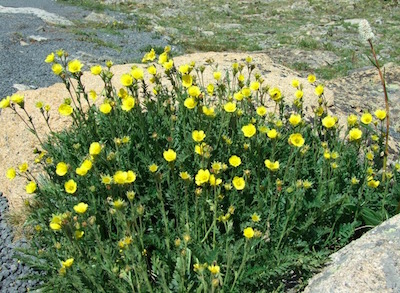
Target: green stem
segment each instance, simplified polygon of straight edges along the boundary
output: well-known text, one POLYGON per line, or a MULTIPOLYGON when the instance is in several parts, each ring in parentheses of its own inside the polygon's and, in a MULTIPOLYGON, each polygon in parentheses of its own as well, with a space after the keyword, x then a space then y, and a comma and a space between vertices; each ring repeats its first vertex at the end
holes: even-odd
POLYGON ((368 40, 373 55, 375 60, 376 67, 378 70, 379 75, 381 82, 383 88, 385 101, 386 115, 386 125, 385 142, 384 163, 383 161, 384 167, 384 171, 382 175, 382 181, 384 182, 386 178, 387 164, 388 150, 388 146, 389 128, 390 122, 389 115, 390 117, 389 108, 389 101, 384 77, 381 70, 373 45, 371 40, 368 40))

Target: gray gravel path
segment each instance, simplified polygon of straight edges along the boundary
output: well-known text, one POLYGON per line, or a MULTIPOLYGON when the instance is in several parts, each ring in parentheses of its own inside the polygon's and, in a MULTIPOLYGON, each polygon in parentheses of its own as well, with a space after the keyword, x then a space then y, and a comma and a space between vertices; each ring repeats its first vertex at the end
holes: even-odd
POLYGON ((44 63, 45 57, 51 52, 61 48, 67 51, 74 58, 79 58, 86 66, 86 71, 91 64, 99 63, 103 65, 105 60, 112 60, 116 64, 124 64, 139 60, 150 46, 161 47, 167 45, 167 41, 152 33, 138 31, 135 16, 112 11, 104 11, 106 15, 113 17, 117 21, 121 21, 129 26, 129 29, 120 29, 117 33, 113 33, 108 30, 90 27, 82 27, 83 19, 91 13, 91 11, 49 0, 36 0, 32 1, 18 0, 0 0, 0 99, 17 91, 12 85, 21 84, 31 88, 45 87, 59 81, 51 72, 49 65, 44 63), (36 8, 59 15, 77 24, 75 27, 69 27, 53 25, 32 14, 15 14, 2 12, 1 6, 6 7, 31 7, 36 8), (99 44, 101 42, 113 44, 112 48, 99 44), (46 38, 41 41, 36 41, 31 36, 46 38), (97 39, 95 43, 86 41, 89 38, 97 39))
MULTIPOLYGON (((167 41, 151 33, 141 32, 135 27, 135 16, 106 10, 105 14, 112 17, 117 21, 122 21, 129 25, 130 29, 121 29, 116 33, 110 34, 110 31, 81 26, 82 20, 92 12, 84 9, 65 5, 49 0, 0 0, 0 99, 17 92, 16 83, 26 88, 46 87, 60 81, 52 72, 49 65, 43 62, 47 54, 61 48, 69 52, 71 58, 79 58, 85 65, 84 70, 88 70, 91 64, 103 64, 107 60, 112 60, 116 64, 122 64, 140 60, 146 50, 150 47, 163 47, 167 45, 167 41), (58 26, 45 21, 36 14, 37 10, 29 10, 36 13, 4 13, 6 9, 15 12, 15 9, 8 8, 16 8, 33 7, 49 13, 54 13, 80 25, 73 27, 58 26), (113 43, 115 47, 104 46, 83 40, 88 36, 90 36, 105 43, 113 43), (38 42, 38 38, 44 39, 38 42)), ((12 229, 5 219, 8 209, 8 201, 0 193, 0 293, 8 293, 25 292, 35 284, 31 281, 23 281, 18 278, 33 272, 13 258, 15 249, 27 245, 25 240, 13 241, 12 229)))

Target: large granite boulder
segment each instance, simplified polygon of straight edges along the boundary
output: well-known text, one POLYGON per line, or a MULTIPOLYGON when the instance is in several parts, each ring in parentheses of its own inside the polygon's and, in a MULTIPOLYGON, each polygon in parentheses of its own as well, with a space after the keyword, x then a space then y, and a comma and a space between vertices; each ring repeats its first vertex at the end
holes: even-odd
POLYGON ((400 292, 400 215, 397 215, 371 230, 359 238, 337 252, 331 255, 331 263, 309 281, 309 286, 303 291, 306 293, 353 293, 361 292, 365 293, 369 292, 379 293, 400 292))

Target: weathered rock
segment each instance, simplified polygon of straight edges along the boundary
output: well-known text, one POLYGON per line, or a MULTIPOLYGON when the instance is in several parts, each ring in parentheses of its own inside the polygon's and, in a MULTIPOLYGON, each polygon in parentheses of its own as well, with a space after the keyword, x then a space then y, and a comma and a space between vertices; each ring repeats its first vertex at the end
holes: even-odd
POLYGON ((400 292, 400 215, 397 215, 375 228, 365 234, 357 240, 352 242, 348 245, 331 256, 332 262, 323 271, 312 278, 304 292, 307 293, 337 293, 378 292, 383 293, 400 292))
POLYGON ((92 12, 87 16, 86 15, 85 20, 89 22, 102 23, 111 23, 115 21, 115 18, 112 17, 105 14, 92 12))
POLYGON ((49 40, 45 37, 37 35, 32 35, 27 38, 32 42, 39 42, 45 41, 49 40))
POLYGON ((58 25, 71 26, 75 25, 72 22, 65 18, 59 15, 52 13, 46 11, 41 9, 29 7, 13 8, 15 7, 6 7, 0 6, 0 13, 24 14, 32 14, 40 18, 44 21, 51 24, 58 25))

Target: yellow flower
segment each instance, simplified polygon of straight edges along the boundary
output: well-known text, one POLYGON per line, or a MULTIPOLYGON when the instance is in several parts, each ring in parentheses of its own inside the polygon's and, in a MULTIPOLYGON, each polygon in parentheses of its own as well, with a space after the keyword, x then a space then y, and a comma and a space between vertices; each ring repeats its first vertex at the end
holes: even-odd
POLYGON ((269 131, 268 127, 264 126, 266 125, 262 125, 258 127, 258 129, 261 133, 265 134, 269 131))
POLYGON ((256 133, 256 127, 254 125, 250 123, 250 124, 243 126, 241 129, 244 135, 244 136, 249 138, 255 135, 256 133))
POLYGON ((163 62, 163 66, 167 71, 171 69, 172 68, 174 63, 173 60, 170 60, 168 61, 164 63, 163 62))
POLYGON ((111 112, 112 108, 110 104, 108 103, 104 103, 100 105, 99 108, 100 112, 104 113, 102 114, 107 114, 111 112))
POLYGON ((235 92, 233 96, 235 100, 239 101, 243 100, 244 97, 242 93, 241 92, 237 92, 236 94, 235 92))
POLYGON ((168 61, 168 56, 167 52, 163 52, 163 53, 159 55, 159 58, 158 63, 162 65, 163 64, 168 61))
POLYGON ((236 111, 236 104, 232 102, 227 102, 224 106, 224 110, 229 113, 232 113, 236 111))
POLYGON ((295 134, 291 134, 288 140, 289 144, 293 145, 297 147, 300 147, 304 145, 305 141, 303 137, 300 133, 293 133, 295 134))
POLYGON ((203 113, 207 116, 213 117, 214 115, 215 117, 215 112, 213 107, 208 108, 207 106, 203 106, 202 109, 203 113))
POLYGON ((153 61, 155 59, 156 55, 155 50, 153 48, 149 51, 151 52, 146 53, 143 58, 142 61, 144 63, 148 61, 153 61))
POLYGON ((212 96, 214 92, 214 85, 212 84, 208 84, 207 89, 208 94, 212 96))
POLYGON ((55 58, 55 54, 52 52, 51 54, 47 55, 47 56, 45 60, 46 63, 50 63, 54 62, 55 58))
POLYGON ((73 207, 74 211, 79 214, 83 214, 87 211, 88 205, 88 204, 81 202, 79 203, 73 207))
POLYGON ((189 96, 196 98, 200 96, 201 92, 199 87, 197 86, 191 86, 188 88, 188 92, 189 96))
POLYGON ((76 192, 77 188, 77 183, 72 179, 68 180, 70 181, 65 182, 64 187, 66 192, 70 194, 74 194, 76 192))
POLYGON ((186 64, 179 66, 179 69, 178 69, 181 74, 183 74, 183 75, 188 73, 189 71, 189 65, 187 64, 186 64))
POLYGON ((113 177, 113 181, 117 184, 125 184, 127 180, 128 176, 128 173, 123 171, 120 171, 120 170, 116 172, 113 177))
POLYGON ((361 119, 360 119, 362 123, 367 125, 371 123, 373 118, 371 114, 369 113, 364 113, 361 117, 361 119))
POLYGON ((111 176, 107 175, 101 175, 101 181, 102 183, 107 185, 111 184, 113 179, 112 178, 111 176))
POLYGON ((303 187, 306 189, 312 188, 311 187, 313 183, 308 180, 304 180, 306 181, 303 181, 303 187))
POLYGON ((99 142, 95 142, 91 143, 91 144, 89 148, 89 154, 93 156, 93 155, 97 155, 100 154, 102 148, 99 142))
POLYGON ((239 190, 243 190, 245 187, 245 181, 243 177, 241 177, 235 176, 232 181, 232 183, 235 188, 235 189, 239 190))
POLYGON ((197 104, 196 100, 192 97, 188 98, 186 98, 184 102, 184 106, 189 109, 191 109, 195 108, 197 104))
POLYGON ((155 164, 153 164, 149 166, 149 171, 153 173, 154 173, 158 170, 158 166, 155 164))
POLYGON ((210 185, 213 186, 217 186, 221 184, 222 183, 222 179, 218 178, 216 178, 214 174, 211 174, 209 180, 210 185))
POLYGON ((257 213, 253 213, 251 216, 251 220, 254 222, 258 222, 262 219, 260 217, 257 213))
POLYGON ((129 96, 124 99, 123 98, 121 109, 128 112, 129 111, 135 106, 135 99, 131 96, 129 96))
POLYGON ((90 69, 92 74, 95 75, 100 75, 101 71, 102 71, 102 67, 99 65, 94 65, 96 66, 92 66, 90 69))
POLYGON ((89 96, 92 101, 96 101, 97 97, 97 93, 93 90, 90 90, 89 92, 89 96))
POLYGON ((366 155, 366 158, 371 161, 374 159, 374 154, 372 152, 368 152, 366 155))
POLYGON ((316 80, 316 76, 311 74, 309 75, 308 75, 307 79, 310 84, 311 82, 311 84, 315 82, 316 80))
POLYGON ((374 112, 374 113, 376 117, 380 120, 384 120, 385 119, 387 114, 385 110, 381 109, 379 109, 374 112))
POLYGON ((13 168, 9 168, 6 173, 6 177, 11 180, 15 178, 16 176, 16 170, 13 168))
POLYGON ((203 130, 194 130, 192 133, 192 137, 194 141, 199 142, 203 141, 206 136, 206 135, 203 130))
POLYGON ((297 126, 302 120, 302 118, 300 114, 291 114, 290 118, 289 119, 290 124, 294 126, 297 126))
POLYGON ((351 182, 354 186, 355 185, 359 183, 359 179, 355 178, 357 177, 352 177, 351 182))
POLYGON ((15 103, 20 105, 23 104, 24 100, 24 96, 23 95, 15 94, 11 96, 11 101, 15 103))
POLYGON ((53 64, 52 66, 52 70, 54 74, 59 75, 63 72, 63 68, 62 65, 55 63, 57 64, 53 64))
POLYGON ((64 116, 68 116, 72 114, 73 113, 73 109, 70 105, 64 104, 63 104, 59 106, 58 110, 60 114, 64 116))
POLYGON ((277 102, 281 101, 282 97, 281 91, 278 88, 274 87, 269 90, 269 94, 272 100, 276 102, 277 102))
POLYGON ((88 170, 84 168, 80 167, 77 167, 75 171, 76 173, 77 174, 81 176, 85 176, 87 174, 88 170))
POLYGON ((182 77, 182 85, 187 88, 191 87, 193 82, 193 79, 191 75, 189 74, 184 74, 182 77))
POLYGON ((267 113, 267 108, 263 106, 259 106, 256 111, 259 116, 261 116, 261 117, 266 115, 267 113))
POLYGON ((322 85, 318 85, 315 89, 315 93, 317 96, 321 96, 322 95, 324 91, 324 87, 322 85))
POLYGON ((217 71, 213 73, 213 76, 215 80, 219 80, 220 79, 222 74, 220 73, 222 72, 217 71))
POLYGON ((0 101, 0 108, 2 109, 6 108, 10 106, 10 98, 9 96, 5 98, 0 101))
POLYGON ((351 114, 347 117, 347 121, 349 126, 353 126, 357 123, 358 119, 356 115, 352 114, 351 114))
POLYGON ((254 237, 254 231, 252 227, 248 227, 244 229, 243 234, 247 239, 250 239, 254 237))
POLYGON ((330 152, 325 150, 323 155, 326 160, 328 160, 332 157, 331 156, 330 152))
POLYGON ((362 131, 360 129, 356 128, 352 128, 349 132, 349 137, 350 141, 359 140, 362 136, 362 131))
POLYGON ((200 169, 197 174, 196 173, 195 180, 196 184, 200 186, 201 185, 208 182, 210 178, 210 173, 208 169, 200 169))
POLYGON ((113 207, 118 210, 123 208, 125 205, 125 204, 124 200, 120 199, 118 199, 114 201, 113 200, 112 205, 113 207))
POLYGON ((211 166, 212 170, 212 173, 213 171, 216 175, 217 174, 222 170, 222 166, 221 162, 214 161, 211 166))
POLYGON ((280 166, 279 161, 277 161, 273 162, 268 159, 267 158, 264 162, 265 165, 269 170, 274 171, 280 170, 279 169, 280 166))
POLYGON ((83 237, 84 233, 84 231, 78 230, 77 229, 74 233, 75 238, 77 239, 81 239, 83 237))
POLYGON ((125 183, 133 183, 136 179, 136 173, 131 170, 129 170, 125 173, 127 173, 127 175, 125 183))
POLYGON ((181 178, 181 179, 185 180, 189 180, 191 177, 188 172, 184 171, 185 172, 180 172, 180 174, 179 174, 181 178))
POLYGON ((76 73, 80 72, 83 65, 82 65, 80 61, 75 59, 76 60, 73 60, 69 62, 68 63, 68 71, 70 71, 72 73, 76 73))
POLYGON ((30 181, 26 186, 26 192, 29 194, 31 194, 35 192, 37 188, 37 186, 35 182, 34 181, 30 181))
POLYGON ((335 126, 336 122, 336 119, 334 117, 330 116, 326 116, 326 117, 322 119, 322 125, 327 128, 331 128, 335 126))
POLYGON ((273 139, 277 138, 278 134, 279 133, 275 130, 277 129, 272 129, 267 132, 267 136, 271 139, 273 139))
POLYGON ((255 81, 250 84, 250 89, 253 91, 257 91, 260 87, 260 83, 257 81, 255 81))
POLYGON ((52 219, 49 225, 51 229, 56 231, 61 229, 62 227, 62 217, 59 215, 53 215, 52 219))
POLYGON ((156 67, 153 65, 149 67, 148 66, 147 71, 152 75, 156 75, 157 71, 156 67))
POLYGON ((219 273, 220 273, 220 266, 216 265, 210 265, 212 266, 208 266, 208 270, 212 273, 211 274, 215 275, 219 273))
POLYGON ((22 164, 19 166, 19 170, 22 174, 23 173, 27 171, 29 166, 28 165, 26 162, 22 164))
POLYGON ((297 99, 301 99, 303 96, 303 91, 302 90, 298 90, 295 92, 295 96, 297 99))
POLYGON ((241 163, 241 158, 235 155, 234 155, 230 157, 229 160, 229 164, 234 167, 238 167, 241 163))
POLYGON ((247 56, 245 60, 247 63, 251 63, 253 59, 252 58, 251 56, 247 56))
POLYGON ((171 162, 176 160, 176 157, 177 155, 175 151, 171 149, 167 149, 169 150, 163 152, 163 156, 164 158, 167 162, 171 162))
POLYGON ((121 76, 121 80, 120 80, 122 85, 128 87, 132 85, 133 83, 133 77, 129 74, 124 74, 121 76))
POLYGON ((142 69, 138 67, 132 69, 131 74, 136 80, 142 80, 144 74, 142 69))
POLYGON ((61 261, 62 265, 62 267, 68 268, 71 267, 74 261, 74 258, 70 258, 65 261, 61 261))
POLYGON ((291 83, 294 88, 298 88, 300 85, 300 84, 299 80, 295 79, 291 81, 291 83))
POLYGON ((370 177, 366 180, 368 180, 367 184, 369 187, 376 188, 380 185, 380 181, 372 179, 372 177, 370 177))
POLYGON ((250 97, 251 95, 251 90, 247 87, 243 87, 241 91, 241 93, 243 96, 244 97, 250 97))

